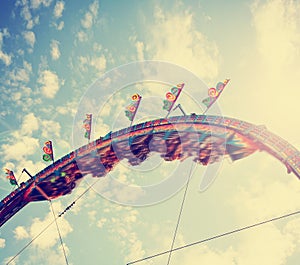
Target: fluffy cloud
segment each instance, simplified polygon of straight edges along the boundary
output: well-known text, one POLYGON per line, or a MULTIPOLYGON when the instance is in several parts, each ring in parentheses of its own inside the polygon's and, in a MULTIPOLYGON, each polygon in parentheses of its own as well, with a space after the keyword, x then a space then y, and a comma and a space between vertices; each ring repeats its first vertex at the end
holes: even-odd
POLYGON ((294 85, 300 83, 300 67, 299 63, 300 53, 300 19, 298 15, 300 11, 300 1, 281 0, 257 1, 251 6, 252 18, 252 22, 256 39, 256 49, 258 52, 258 57, 254 63, 261 70, 254 74, 258 84, 261 88, 259 92, 255 109, 261 117, 268 121, 268 126, 275 128, 279 134, 287 136, 299 134, 299 126, 294 126, 295 122, 288 113, 297 113, 298 107, 299 89, 294 85), (283 126, 281 122, 284 118, 286 124, 283 126), (265 100, 271 96, 272 100, 265 100), (292 126, 296 130, 290 130, 292 126), (266 88, 272 88, 271 90, 266 88), (289 92, 287 93, 287 87, 289 92))
POLYGON ((40 7, 40 5, 45 5, 43 6, 48 7, 52 2, 52 0, 31 0, 31 7, 34 9, 36 9, 40 7))
MULTIPOLYGON (((45 217, 44 219, 37 218, 33 219, 32 224, 28 227, 18 227, 14 230, 15 238, 19 240, 26 238, 34 238, 41 230, 43 228, 53 221, 53 215, 51 211, 45 217)), ((58 240, 58 236, 57 231, 55 225, 53 225, 48 229, 37 239, 31 244, 41 249, 46 249, 54 246, 58 240)), ((63 218, 59 218, 58 221, 59 226, 62 237, 67 236, 73 230, 71 226, 68 221, 63 218)), ((54 202, 53 207, 55 212, 62 212, 63 210, 62 204, 59 202, 54 202)))
POLYGON ((202 78, 208 78, 212 79, 216 77, 218 73, 219 52, 216 44, 210 40, 196 28, 194 21, 196 15, 189 11, 172 12, 165 12, 158 7, 156 7, 155 14, 155 23, 148 28, 150 38, 148 42, 147 50, 153 54, 153 59, 164 60, 178 64, 189 69, 202 78))
POLYGON ((79 58, 80 63, 80 67, 82 71, 86 71, 89 69, 86 67, 92 67, 98 71, 100 75, 106 69, 106 65, 107 61, 106 62, 106 58, 103 54, 97 57, 97 56, 92 57, 88 56, 87 57, 81 56, 79 58))
POLYGON ((55 26, 57 30, 61 31, 64 27, 64 21, 60 21, 58 24, 54 23, 54 27, 55 26))
POLYGON ((28 113, 30 114, 25 115, 19 130, 12 133, 11 135, 13 140, 10 143, 2 145, 1 154, 5 161, 13 160, 20 161, 24 161, 26 156, 34 154, 39 146, 38 139, 34 138, 31 136, 34 131, 38 130, 39 127, 37 119, 33 113, 28 113))
POLYGON ((19 226, 15 228, 14 233, 16 239, 19 240, 29 238, 29 235, 25 228, 23 226, 19 226))
POLYGON ((91 13, 89 12, 88 11, 85 15, 84 19, 81 20, 81 23, 84 28, 90 28, 92 26, 93 22, 93 17, 91 13))
POLYGON ((23 31, 23 36, 28 45, 32 48, 33 48, 36 40, 35 37, 35 33, 32 31, 25 31, 24 33, 23 31))
POLYGON ((31 137, 26 136, 22 136, 19 140, 20 141, 8 144, 4 144, 1 151, 3 158, 5 161, 14 160, 19 161, 23 160, 26 156, 34 154, 39 147, 39 143, 38 139, 31 137))
MULTIPOLYGON (((232 204, 234 210, 238 220, 245 225, 249 225, 253 223, 259 222, 298 210, 300 206, 299 199, 299 187, 296 179, 291 176, 286 176, 286 178, 280 178, 280 172, 273 164, 274 160, 266 158, 256 168, 256 174, 251 174, 251 179, 247 180, 247 184, 242 187, 237 187, 232 204), (272 179, 265 177, 272 176, 272 179)), ((286 264, 288 259, 299 249, 299 238, 296 231, 299 226, 299 221, 290 217, 281 222, 274 222, 237 234, 234 239, 239 243, 235 249, 238 254, 236 260, 238 264, 273 264, 275 265, 286 264)))
POLYGON ((269 224, 251 231, 251 234, 245 234, 240 242, 238 249, 239 256, 237 257, 238 264, 243 264, 247 265, 256 264, 272 264, 277 265, 286 264, 287 257, 288 257, 294 252, 295 246, 289 234, 283 233, 272 224, 269 224))
POLYGON ((59 123, 54 121, 48 120, 43 120, 41 121, 42 131, 42 137, 44 137, 46 139, 54 136, 59 137, 61 127, 59 123))
POLYGON ((5 239, 1 238, 0 239, 0 248, 4 248, 5 246, 5 239))
POLYGON ((9 73, 9 75, 10 81, 12 85, 20 86, 20 83, 28 83, 30 79, 30 76, 32 72, 32 65, 26 61, 23 61, 23 68, 19 67, 15 67, 15 69, 9 73))
POLYGON ((98 1, 94 1, 89 7, 89 11, 86 12, 84 17, 81 21, 82 28, 83 27, 87 29, 92 27, 93 23, 94 23, 98 13, 99 4, 98 1))
POLYGON ((25 114, 21 127, 20 132, 24 135, 32 135, 33 131, 39 130, 38 129, 39 127, 38 120, 34 114, 35 113, 30 113, 26 115, 25 114))
POLYGON ((66 2, 61 1, 57 1, 59 2, 56 2, 53 13, 55 18, 60 18, 62 15, 64 9, 65 3, 66 2))
POLYGON ((104 209, 104 213, 101 218, 97 222, 97 228, 103 229, 104 225, 109 232, 110 230, 110 235, 115 242, 122 247, 124 251, 126 248, 126 256, 124 260, 127 261, 133 260, 137 258, 145 256, 145 251, 143 248, 143 242, 139 238, 138 233, 135 232, 136 226, 138 222, 139 216, 139 212, 129 207, 122 207, 124 206, 110 204, 109 208, 104 209))
POLYGON ((60 85, 59 79, 56 73, 52 72, 49 70, 45 70, 41 72, 38 81, 38 83, 41 84, 41 91, 44 96, 48 98, 54 98, 59 89, 60 85))
POLYGON ((55 60, 59 59, 60 56, 59 43, 57 40, 52 40, 50 46, 51 52, 51 56, 53 60, 55 60))
POLYGON ((87 34, 83 31, 78 31, 76 35, 77 39, 81 42, 84 42, 88 40, 88 38, 87 34))
MULTIPOLYGON (((175 265, 183 264, 196 265, 201 264, 205 265, 214 264, 219 265, 217 264, 227 265, 240 264, 235 262, 235 260, 237 253, 231 248, 224 251, 220 251, 211 249, 205 245, 203 246, 196 246, 193 248, 176 252, 172 254, 171 263, 175 265)), ((165 255, 162 259, 163 260, 167 259, 165 255)))
POLYGON ((262 64, 267 75, 264 79, 268 80, 269 86, 276 86, 280 87, 284 86, 288 87, 299 82, 299 75, 297 74, 300 70, 299 61, 298 59, 300 54, 300 19, 298 15, 300 11, 300 3, 296 1, 282 0, 271 0, 266 2, 256 1, 252 6, 253 23, 256 33, 257 48, 262 59, 262 64), (294 78, 293 73, 295 73, 294 78))
POLYGON ((11 64, 11 56, 5 53, 0 49, 0 60, 4 62, 3 63, 7 66, 11 64))
POLYGON ((100 55, 102 56, 96 57, 91 59, 90 62, 91 66, 92 66, 100 72, 104 70, 105 70, 106 66, 106 59, 104 55, 100 55))
POLYGON ((253 178, 249 184, 246 189, 242 188, 236 194, 234 202, 235 207, 238 214, 240 218, 248 222, 250 221, 254 222, 258 220, 258 218, 263 219, 271 218, 277 215, 290 211, 294 211, 300 208, 299 195, 299 190, 295 182, 295 179, 291 178, 284 183, 278 181, 274 181, 271 183, 266 184, 262 183, 259 179, 253 178), (276 207, 270 207, 270 205, 276 205, 276 207), (250 215, 245 213, 251 213, 250 215))
POLYGON ((143 61, 144 59, 144 43, 139 41, 137 41, 135 45, 137 52, 137 57, 139 61, 143 61))
POLYGON ((267 60, 274 62, 274 65, 285 63, 293 60, 294 54, 299 53, 300 39, 300 35, 299 31, 300 27, 300 19, 298 15, 300 11, 300 3, 298 2, 286 0, 272 0, 266 2, 256 1, 252 8, 255 30, 256 28, 258 46, 262 56, 267 60))
POLYGON ((9 257, 5 259, 4 258, 4 263, 2 264, 6 264, 15 265, 17 264, 19 260, 17 256, 17 258, 12 257, 14 256, 11 256, 9 257), (11 261, 11 259, 13 259, 14 258, 14 260, 11 261))
POLYGON ((99 6, 99 2, 97 0, 93 2, 89 7, 90 12, 91 12, 94 17, 97 17, 98 13, 99 6))
POLYGON ((6 54, 8 53, 3 52, 2 48, 3 44, 3 38, 5 37, 9 37, 10 34, 9 33, 7 29, 5 29, 0 31, 0 60, 7 66, 11 64, 11 55, 6 54))
POLYGON ((26 28, 29 30, 33 28, 33 27, 39 23, 39 16, 37 16, 33 18, 31 12, 30 8, 27 2, 22 2, 23 6, 20 13, 23 18, 27 23, 26 28))

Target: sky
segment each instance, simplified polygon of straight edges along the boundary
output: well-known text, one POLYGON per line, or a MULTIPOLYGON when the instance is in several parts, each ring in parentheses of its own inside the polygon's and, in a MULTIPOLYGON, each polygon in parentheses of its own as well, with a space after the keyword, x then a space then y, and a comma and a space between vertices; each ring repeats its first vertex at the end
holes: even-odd
MULTIPOLYGON (((169 0, 127 1, 88 0, 84 1, 26 0, 6 1, 0 2, 0 167, 12 169, 21 182, 29 178, 20 172, 25 168, 34 175, 48 165, 41 160, 44 141, 53 140, 56 159, 84 143, 84 138, 74 143, 73 133, 81 114, 80 103, 99 78, 112 70, 136 61, 156 60, 180 67, 194 74, 206 85, 202 87, 186 86, 180 102, 187 113, 201 112, 202 104, 193 104, 189 96, 194 90, 205 96, 205 89, 227 78, 231 79, 217 103, 222 115, 262 125, 300 149, 299 105, 300 60, 300 2, 291 0, 173 1, 169 0)), ((219 169, 215 181, 204 191, 198 190, 205 168, 197 165, 191 179, 174 246, 180 246, 284 214, 300 210, 300 183, 296 176, 287 173, 285 166, 264 151, 256 153, 233 163, 225 159, 219 169)), ((125 206, 107 199, 99 193, 104 182, 99 180, 100 188, 88 191, 58 222, 69 264, 103 264, 116 265, 123 264, 170 249, 184 190, 151 205, 125 206)), ((172 253, 170 264, 239 264, 297 265, 300 257, 300 216, 295 216, 172 253)), ((132 95, 137 92, 143 95, 145 104, 138 117, 139 121, 166 115, 162 110, 156 110, 169 88, 166 84, 146 81, 129 85, 123 89, 114 88, 110 90, 103 83, 103 92, 92 95, 102 103, 104 96, 111 95, 102 109, 95 109, 96 122, 93 131, 93 139, 117 129, 129 126, 129 120, 122 114, 132 95)), ((26 206, 0 229, 0 263, 5 264, 54 219, 48 202, 35 202, 26 206)), ((42 236, 33 242, 9 264, 66 264, 55 225, 52 225, 42 236)), ((150 185, 168 177, 179 162, 164 162, 154 156, 144 167, 133 168, 123 162, 114 169, 113 177, 137 185, 150 185)), ((53 200, 54 211, 58 214, 81 195, 94 179, 88 178, 69 195, 53 200)), ((3 172, 0 182, 0 197, 4 198, 12 189, 3 172)), ((167 264, 167 254, 137 264, 167 264)), ((181 80, 189 85, 191 80, 181 80)), ((216 114, 213 108, 208 114, 216 114)), ((190 159, 184 165, 190 167, 190 159)), ((193 99, 199 103, 203 98, 193 99)))

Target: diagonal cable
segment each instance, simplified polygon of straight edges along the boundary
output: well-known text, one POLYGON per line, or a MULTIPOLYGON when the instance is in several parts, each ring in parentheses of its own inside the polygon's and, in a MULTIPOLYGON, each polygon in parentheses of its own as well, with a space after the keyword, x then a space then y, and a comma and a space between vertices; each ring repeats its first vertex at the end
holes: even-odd
POLYGON ((174 233, 171 247, 169 253, 167 264, 168 265, 170 264, 171 255, 173 250, 176 238, 179 225, 181 218, 181 217, 183 210, 185 201, 188 188, 192 173, 194 163, 192 161, 192 163, 188 177, 184 193, 180 209, 177 221, 176 226, 174 233))
POLYGON ((189 244, 178 247, 171 250, 164 251, 156 254, 127 263, 126 265, 136 264, 137 263, 147 260, 173 252, 177 251, 190 247, 203 243, 217 239, 223 237, 233 234, 237 233, 256 227, 269 223, 283 219, 300 214, 300 210, 293 212, 283 215, 276 217, 263 221, 250 225, 246 226, 220 234, 201 240, 190 243, 189 244))
POLYGON ((56 218, 52 203, 52 202, 50 199, 49 201, 51 208, 51 210, 53 215, 56 226, 56 227, 59 237, 63 252, 65 260, 67 265, 69 264, 68 261, 64 246, 60 230, 58 225, 57 218, 56 218))
POLYGON ((60 217, 68 210, 69 210, 71 206, 75 204, 75 202, 76 202, 83 197, 83 195, 87 193, 100 179, 99 177, 94 183, 93 183, 81 194, 61 213, 57 216, 55 216, 54 220, 50 223, 43 229, 34 237, 19 251, 5 264, 8 265, 17 257, 28 247, 39 237, 60 217))

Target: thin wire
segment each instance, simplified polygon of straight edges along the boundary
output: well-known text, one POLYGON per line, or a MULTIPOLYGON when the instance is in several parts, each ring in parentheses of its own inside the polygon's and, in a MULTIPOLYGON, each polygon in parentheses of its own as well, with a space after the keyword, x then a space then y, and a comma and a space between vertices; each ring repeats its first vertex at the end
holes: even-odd
POLYGON ((181 217, 183 210, 184 204, 186 197, 187 192, 189 185, 190 179, 192 174, 193 166, 194 163, 192 161, 192 163, 188 177, 188 178, 185 189, 181 205, 178 217, 176 226, 173 237, 172 243, 169 254, 167 264, 168 265, 170 264, 171 255, 173 250, 174 245, 177 234, 178 229, 181 217))
POLYGON ((23 173, 22 171, 17 180, 18 185, 19 183, 19 182, 23 173))
POLYGON ((6 265, 10 264, 14 259, 18 256, 30 245, 43 233, 56 221, 54 219, 52 222, 47 225, 44 229, 40 231, 40 233, 36 235, 36 236, 32 238, 32 240, 27 243, 19 252, 6 263, 6 265))
MULTIPOLYGON (((222 234, 216 235, 212 237, 197 241, 193 242, 189 244, 178 247, 173 249, 172 252, 174 252, 180 250, 199 244, 230 235, 236 233, 253 228, 262 225, 282 219, 290 217, 295 215, 300 214, 300 210, 294 212, 270 219, 257 223, 247 226, 230 231, 222 234)), ((171 252, 171 250, 166 250, 168 251, 161 252, 144 258, 140 259, 127 263, 127 265, 134 264, 140 262, 157 257, 163 255, 167 254, 171 252)))
MULTIPOLYGON (((55 222, 56 222, 57 219, 62 216, 62 214, 58 214, 60 215, 56 216, 54 220, 50 223, 39 233, 34 237, 14 256, 5 264, 8 265, 17 257, 29 246, 40 236, 55 222)), ((93 183, 80 195, 73 201, 71 205, 76 203, 75 202, 77 201, 86 193, 101 179, 99 178, 93 183)), ((64 213, 66 210, 63 211, 63 212, 64 213)), ((66 208, 67 209, 69 206, 66 208)))
POLYGON ((68 261, 64 246, 60 230, 58 225, 56 216, 53 208, 52 202, 50 199, 49 201, 51 208, 51 210, 53 215, 57 230, 60 240, 60 241, 62 248, 65 260, 67 265, 69 264, 68 261))

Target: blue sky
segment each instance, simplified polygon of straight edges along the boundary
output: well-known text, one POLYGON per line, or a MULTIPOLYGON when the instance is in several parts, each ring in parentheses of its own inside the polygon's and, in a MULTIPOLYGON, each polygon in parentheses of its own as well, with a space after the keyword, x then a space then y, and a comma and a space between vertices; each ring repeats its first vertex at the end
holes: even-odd
MULTIPOLYGON (((300 5, 297 1, 280 0, 210 1, 89 1, 22 0, 18 1, 0 1, 0 167, 10 168, 21 181, 28 177, 20 172, 25 166, 33 175, 48 165, 41 160, 43 142, 52 139, 57 159, 74 149, 72 134, 77 125, 74 121, 81 100, 90 86, 101 76, 112 69, 131 62, 147 60, 160 60, 181 66, 197 75, 209 87, 226 78, 231 80, 218 103, 223 115, 267 126, 269 130, 279 135, 299 149, 299 98, 300 20, 298 16, 300 5)), ((198 166, 192 178, 175 245, 178 246, 259 221, 300 209, 300 184, 295 176, 287 174, 284 166, 263 151, 241 160, 231 163, 225 160, 214 183, 205 192, 199 192, 199 185, 204 169, 198 166)), ((171 199, 146 207, 125 207, 107 200, 94 191, 89 191, 59 222, 70 264, 121 264, 166 250, 170 247, 183 192, 176 193, 171 199)), ((172 254, 171 264, 273 264, 297 264, 300 253, 300 217, 295 217, 214 241, 172 254)), ((0 261, 4 264, 53 219, 48 202, 41 202, 28 205, 0 229, 0 261)), ((128 88, 114 95, 105 108, 98 113, 93 135, 94 139, 114 129, 129 126, 129 121, 121 114, 129 101, 129 96, 137 91, 146 98, 155 97, 155 103, 148 102, 138 118, 142 120, 163 115, 152 106, 158 106, 168 88, 145 82, 128 88), (119 117, 117 123, 112 117, 119 117)), ((32 243, 12 264, 65 264, 56 230, 53 225, 42 237, 32 243)), ((157 162, 162 178, 167 176, 174 166, 153 158, 145 168, 133 169, 124 163, 116 168, 113 176, 125 182, 140 183, 138 179, 148 182, 143 172, 157 162)), ((83 182, 71 195, 52 201, 56 212, 61 212, 85 190, 89 183, 83 182)), ((188 93, 201 88, 187 86, 181 102, 187 112, 199 112, 198 106, 189 103, 188 93)), ((0 198, 4 197, 12 190, 3 173, 0 183, 0 198)), ((166 264, 167 257, 163 256, 140 264, 166 264)), ((103 88, 103 94, 95 95, 99 100, 110 92, 103 88)), ((157 173, 149 173, 148 177, 158 181, 157 173)), ((207 93, 202 86, 201 94, 207 93)))

